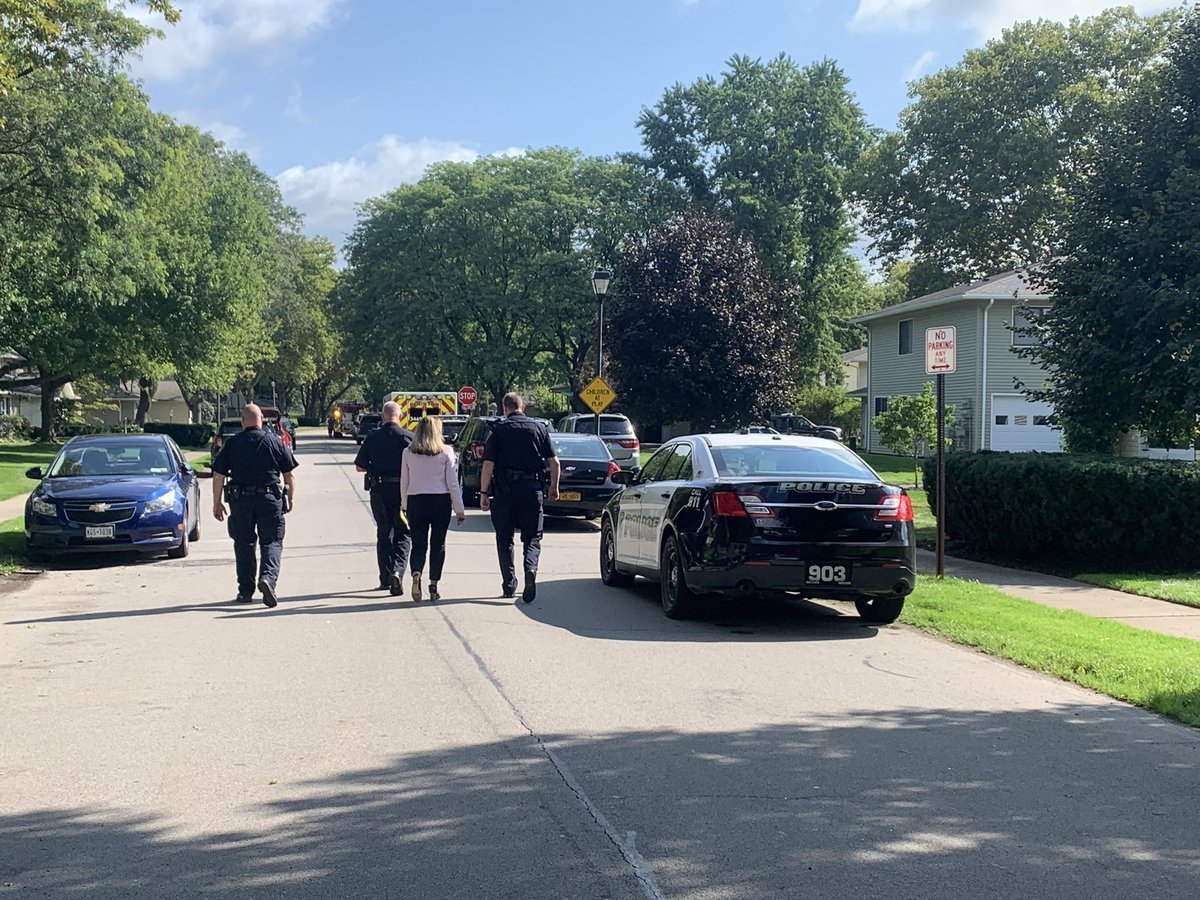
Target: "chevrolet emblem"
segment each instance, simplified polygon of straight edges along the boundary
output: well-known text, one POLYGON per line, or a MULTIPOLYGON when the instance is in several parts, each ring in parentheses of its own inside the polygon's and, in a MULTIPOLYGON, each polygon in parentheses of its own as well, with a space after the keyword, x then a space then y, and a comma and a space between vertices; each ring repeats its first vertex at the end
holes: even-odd
POLYGON ((109 511, 110 507, 107 503, 97 503, 89 506, 89 511, 97 513, 103 513, 109 511))

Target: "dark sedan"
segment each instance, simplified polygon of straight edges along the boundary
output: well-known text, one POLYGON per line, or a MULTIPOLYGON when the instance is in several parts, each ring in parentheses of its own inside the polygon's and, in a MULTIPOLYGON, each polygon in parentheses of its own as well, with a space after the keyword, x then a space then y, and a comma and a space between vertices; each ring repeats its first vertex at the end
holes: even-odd
POLYGON ((25 514, 26 550, 33 559, 54 553, 119 551, 162 552, 173 558, 187 557, 190 543, 199 539, 201 507, 197 476, 172 440, 163 434, 78 436, 62 447, 44 474, 40 468, 29 469, 26 475, 41 482, 27 500, 25 514))
POLYGON ((602 524, 600 566, 603 583, 612 586, 627 585, 637 574, 660 580, 663 609, 670 618, 688 615, 700 593, 744 595, 760 592, 784 592, 804 597, 854 601, 862 619, 880 624, 895 621, 915 583, 915 541, 912 502, 903 489, 885 483, 861 458, 841 445, 822 438, 763 434, 706 434, 674 439, 661 447, 634 478, 623 472, 616 480, 629 485, 606 506, 602 524))
POLYGON ((621 488, 611 478, 622 469, 613 458, 605 442, 595 435, 554 432, 550 434, 551 442, 560 463, 560 495, 557 501, 545 501, 544 508, 546 515, 581 515, 589 519, 597 519, 607 503, 621 488))

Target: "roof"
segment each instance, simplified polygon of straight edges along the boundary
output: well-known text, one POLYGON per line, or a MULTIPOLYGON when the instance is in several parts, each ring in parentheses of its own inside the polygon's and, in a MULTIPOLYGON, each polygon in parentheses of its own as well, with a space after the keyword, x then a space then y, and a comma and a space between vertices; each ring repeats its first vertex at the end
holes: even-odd
POLYGON ((860 363, 866 363, 868 360, 868 350, 865 346, 842 354, 842 360, 844 364, 860 363))
POLYGON ((1013 299, 1022 300, 1049 300, 1053 297, 1034 287, 1026 274, 1027 270, 1013 270, 967 284, 959 285, 913 299, 853 318, 851 322, 862 323, 965 301, 1013 299))
MULTIPOLYGON (((155 390, 151 398, 153 402, 170 402, 183 400, 182 392, 177 382, 172 379, 163 379, 156 383, 155 390)), ((137 400, 140 396, 140 390, 136 382, 123 382, 113 387, 109 393, 109 398, 117 400, 137 400)))

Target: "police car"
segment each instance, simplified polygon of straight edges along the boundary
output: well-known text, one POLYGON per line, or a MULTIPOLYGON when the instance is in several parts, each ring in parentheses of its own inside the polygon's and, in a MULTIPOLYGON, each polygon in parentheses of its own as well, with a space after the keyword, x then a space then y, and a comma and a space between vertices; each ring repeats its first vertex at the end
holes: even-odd
POLYGON ((602 517, 600 572, 606 586, 627 586, 639 575, 660 580, 663 610, 671 619, 689 615, 700 593, 743 595, 761 592, 785 592, 803 597, 854 601, 862 619, 880 624, 895 621, 915 583, 915 542, 912 502, 903 489, 885 483, 860 457, 840 444, 818 437, 741 433, 694 435, 665 443, 641 469, 613 476, 626 487, 607 504, 602 517))

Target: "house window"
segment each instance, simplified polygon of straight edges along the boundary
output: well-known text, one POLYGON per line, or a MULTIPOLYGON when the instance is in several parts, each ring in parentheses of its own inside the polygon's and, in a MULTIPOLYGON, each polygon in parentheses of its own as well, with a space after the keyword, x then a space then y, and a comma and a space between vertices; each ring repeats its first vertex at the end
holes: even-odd
POLYGON ((1013 313, 1012 329, 1014 330, 1012 346, 1019 347, 1035 346, 1040 344, 1040 339, 1035 335, 1018 333, 1017 330, 1028 327, 1032 319, 1036 318, 1049 307, 1022 307, 1014 306, 1013 313))
POLYGON ((913 352, 913 325, 914 323, 912 319, 900 321, 898 325, 898 355, 911 355, 913 352))
POLYGON ((888 407, 888 397, 874 397, 874 415, 878 416, 886 412, 888 407))
POLYGON ((10 415, 11 413, 8 396, 0 396, 0 415, 10 415))
POLYGON ((1008 426, 1008 415, 996 415, 995 418, 995 424, 998 426, 1008 426))

